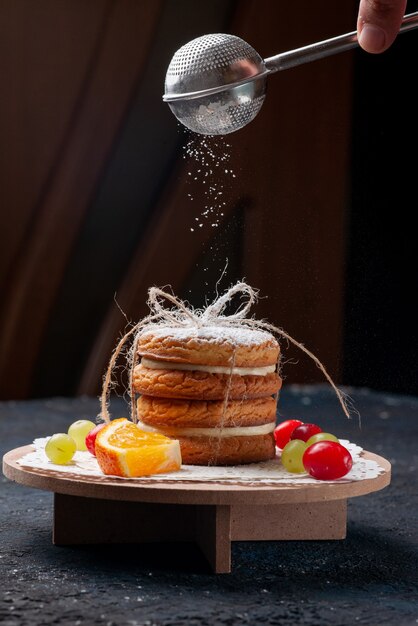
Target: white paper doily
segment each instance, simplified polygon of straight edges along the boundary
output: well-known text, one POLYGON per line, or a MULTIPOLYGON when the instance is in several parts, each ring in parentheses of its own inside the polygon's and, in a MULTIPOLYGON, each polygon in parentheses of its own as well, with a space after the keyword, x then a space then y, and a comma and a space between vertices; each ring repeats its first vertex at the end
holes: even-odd
MULTIPOLYGON (((162 482, 166 481, 195 482, 219 482, 269 484, 295 483, 300 484, 318 484, 318 481, 307 474, 292 474, 286 471, 280 461, 280 452, 277 457, 270 461, 246 465, 227 467, 207 467, 183 465, 180 471, 140 478, 141 482, 162 482)), ((44 452, 45 444, 48 438, 39 438, 34 441, 35 450, 25 455, 16 462, 23 466, 83 476, 100 477, 104 476, 99 467, 96 459, 88 452, 76 452, 72 462, 67 465, 57 465, 50 462, 44 452)), ((320 481, 333 483, 338 482, 349 482, 375 478, 385 471, 376 461, 366 459, 361 456, 362 448, 357 445, 346 440, 339 441, 349 450, 353 459, 353 467, 347 475, 337 481, 320 481)), ((129 478, 120 478, 120 480, 134 480, 129 478)))

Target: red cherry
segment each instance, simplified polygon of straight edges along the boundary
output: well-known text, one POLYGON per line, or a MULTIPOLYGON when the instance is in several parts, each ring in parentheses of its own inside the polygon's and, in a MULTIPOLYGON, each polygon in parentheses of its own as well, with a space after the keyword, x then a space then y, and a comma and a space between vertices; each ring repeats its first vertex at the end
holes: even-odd
POLYGON ((314 424, 304 423, 299 426, 293 430, 291 434, 290 439, 298 439, 306 442, 310 437, 322 431, 320 427, 314 424))
POLYGON ((96 456, 95 451, 95 445, 96 437, 98 433, 106 424, 107 423, 100 423, 91 430, 87 435, 85 439, 85 443, 88 450, 92 455, 96 456))
POLYGON ((310 475, 319 480, 332 480, 340 478, 346 475, 352 467, 353 461, 350 452, 343 446, 339 443, 332 441, 320 441, 309 446, 304 453, 303 458, 303 464, 306 470, 310 475))
POLYGON ((303 424, 304 423, 299 420, 292 419, 294 420, 287 420, 281 423, 275 428, 274 433, 276 444, 278 448, 283 449, 289 441, 292 433, 295 428, 303 424))

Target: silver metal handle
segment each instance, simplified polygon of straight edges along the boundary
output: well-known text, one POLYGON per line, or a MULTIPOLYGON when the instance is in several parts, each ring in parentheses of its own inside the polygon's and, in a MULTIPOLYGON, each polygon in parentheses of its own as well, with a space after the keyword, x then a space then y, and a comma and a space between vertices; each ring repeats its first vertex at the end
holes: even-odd
MULTIPOLYGON (((300 65, 360 46, 359 45, 356 30, 352 32, 309 45, 270 57, 264 60, 266 67, 270 73, 283 70, 300 65)), ((401 33, 418 28, 418 11, 404 16, 400 29, 401 33)))

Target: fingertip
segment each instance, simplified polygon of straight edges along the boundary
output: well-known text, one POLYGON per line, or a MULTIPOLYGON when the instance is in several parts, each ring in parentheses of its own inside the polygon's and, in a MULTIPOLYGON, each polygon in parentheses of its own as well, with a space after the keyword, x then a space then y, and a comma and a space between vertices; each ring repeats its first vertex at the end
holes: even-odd
POLYGON ((357 25, 358 41, 360 46, 368 52, 377 54, 385 51, 393 44, 399 32, 403 17, 406 8, 407 0, 360 0, 357 25))
POLYGON ((381 53, 389 47, 388 38, 384 29, 374 24, 364 23, 361 28, 358 38, 359 45, 367 52, 375 54, 381 53))

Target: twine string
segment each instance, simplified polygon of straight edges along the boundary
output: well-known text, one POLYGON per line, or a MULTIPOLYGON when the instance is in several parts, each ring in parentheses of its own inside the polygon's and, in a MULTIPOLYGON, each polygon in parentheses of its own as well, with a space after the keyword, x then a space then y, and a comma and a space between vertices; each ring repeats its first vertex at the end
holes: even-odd
POLYGON ((156 287, 149 288, 148 305, 153 314, 160 316, 162 322, 172 323, 177 326, 191 324, 200 326, 199 321, 199 316, 191 309, 187 308, 185 303, 175 296, 156 287), (164 307, 159 298, 168 300, 177 307, 171 310, 164 307))
POLYGON ((247 284, 243 282, 240 282, 228 289, 224 295, 219 297, 203 311, 201 318, 204 324, 212 324, 225 316, 221 316, 227 304, 231 302, 232 298, 239 293, 243 295, 248 294, 248 301, 242 305, 235 313, 228 316, 228 320, 235 320, 245 318, 252 306, 256 302, 257 296, 257 291, 252 288, 247 284))
POLYGON ((197 329, 207 326, 219 326, 226 327, 230 326, 263 330, 282 337, 303 351, 318 367, 334 391, 345 415, 350 419, 350 413, 345 396, 338 388, 318 357, 284 330, 262 320, 247 317, 252 306, 257 300, 258 292, 245 282, 238 282, 203 310, 194 309, 173 294, 156 287, 150 287, 148 294, 148 305, 151 313, 125 333, 116 346, 110 360, 104 377, 101 398, 101 411, 100 418, 106 422, 110 422, 110 416, 108 408, 110 392, 113 386, 113 375, 118 357, 123 351, 128 340, 133 339, 128 358, 129 374, 129 390, 131 405, 131 418, 136 424, 137 418, 134 385, 134 371, 139 358, 137 346, 139 339, 144 331, 162 327, 170 327, 174 328, 189 327, 197 329), (237 294, 246 299, 235 312, 229 315, 224 314, 225 308, 237 294), (173 308, 166 308, 163 304, 164 299, 172 304, 173 308))

